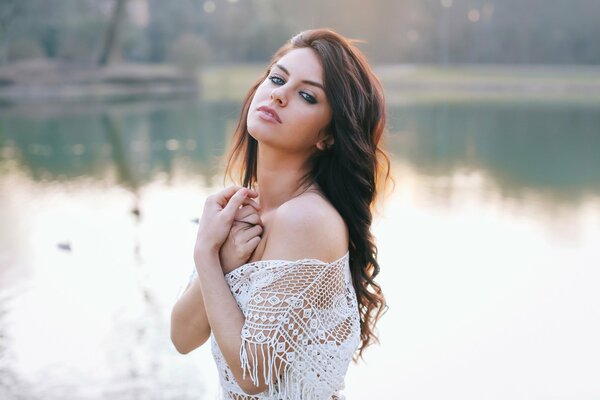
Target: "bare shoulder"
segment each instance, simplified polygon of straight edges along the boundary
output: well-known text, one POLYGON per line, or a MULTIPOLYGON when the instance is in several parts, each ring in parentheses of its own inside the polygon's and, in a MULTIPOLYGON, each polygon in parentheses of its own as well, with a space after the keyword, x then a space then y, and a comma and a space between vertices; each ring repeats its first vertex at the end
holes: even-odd
POLYGON ((281 205, 275 212, 271 224, 271 230, 262 259, 283 259, 294 260, 306 258, 313 258, 328 262, 336 260, 343 256, 348 250, 348 232, 345 222, 333 205, 323 197, 316 193, 305 193, 281 205))

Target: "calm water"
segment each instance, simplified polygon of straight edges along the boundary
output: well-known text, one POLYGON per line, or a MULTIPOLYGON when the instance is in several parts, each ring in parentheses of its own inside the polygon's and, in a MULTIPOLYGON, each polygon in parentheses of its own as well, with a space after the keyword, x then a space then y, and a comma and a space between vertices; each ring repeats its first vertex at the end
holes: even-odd
MULTIPOLYGON (((381 345, 368 350, 365 361, 350 367, 347 382, 347 399, 600 399, 600 156, 600 104, 444 103, 391 107, 389 145, 397 184, 375 220, 382 267, 380 279, 391 307, 380 323, 381 345)), ((218 381, 208 347, 184 356, 177 354, 168 338, 170 309, 193 267, 192 250, 197 227, 190 221, 199 215, 205 195, 222 187, 219 162, 237 117, 238 104, 174 102, 0 109, 0 399, 214 399, 218 381)))

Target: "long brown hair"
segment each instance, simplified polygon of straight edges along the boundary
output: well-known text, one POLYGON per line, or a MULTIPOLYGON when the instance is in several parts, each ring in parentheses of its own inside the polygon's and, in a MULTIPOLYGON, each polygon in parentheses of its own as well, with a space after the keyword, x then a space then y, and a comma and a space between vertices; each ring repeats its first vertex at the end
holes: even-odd
POLYGON ((362 356, 363 350, 377 338, 374 332, 374 326, 387 307, 381 288, 374 280, 380 270, 377 260, 377 247, 371 231, 372 211, 378 193, 390 177, 390 162, 382 147, 382 137, 385 129, 386 115, 383 91, 379 81, 371 69, 365 57, 352 41, 329 29, 316 29, 302 32, 295 36, 275 53, 268 70, 250 89, 243 104, 240 120, 236 129, 226 169, 227 174, 232 177, 233 170, 239 172, 239 178, 243 186, 252 187, 257 181, 257 142, 248 132, 246 123, 250 104, 259 85, 268 75, 271 67, 282 57, 293 49, 310 48, 316 52, 323 66, 325 90, 332 112, 332 119, 327 130, 334 137, 334 144, 326 150, 315 152, 310 161, 311 169, 305 178, 306 182, 316 182, 324 194, 344 219, 349 229, 349 255, 351 274, 359 305, 361 340, 358 356, 362 356))

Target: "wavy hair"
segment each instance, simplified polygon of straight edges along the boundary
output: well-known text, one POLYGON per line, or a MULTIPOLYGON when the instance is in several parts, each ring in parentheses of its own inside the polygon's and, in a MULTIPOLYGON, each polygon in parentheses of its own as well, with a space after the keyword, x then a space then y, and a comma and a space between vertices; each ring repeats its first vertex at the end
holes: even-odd
POLYGON ((390 161, 382 147, 382 139, 385 129, 386 117, 385 104, 382 86, 370 67, 365 56, 352 41, 333 31, 326 29, 315 29, 299 33, 275 53, 266 72, 250 89, 243 104, 241 116, 233 137, 233 142, 226 167, 226 174, 236 181, 234 171, 239 172, 239 180, 244 187, 253 187, 257 179, 257 141, 249 134, 246 121, 251 102, 258 87, 267 77, 271 68, 279 59, 292 50, 300 48, 310 48, 319 56, 323 68, 325 92, 332 111, 332 118, 327 130, 333 137, 335 143, 326 150, 315 152, 309 162, 311 167, 303 182, 316 182, 324 195, 342 216, 349 230, 349 255, 351 274, 358 301, 361 333, 361 343, 356 360, 362 356, 365 348, 378 338, 374 332, 375 324, 387 308, 381 287, 374 280, 381 270, 377 260, 377 247, 371 231, 372 212, 378 192, 382 189, 390 178, 390 161))

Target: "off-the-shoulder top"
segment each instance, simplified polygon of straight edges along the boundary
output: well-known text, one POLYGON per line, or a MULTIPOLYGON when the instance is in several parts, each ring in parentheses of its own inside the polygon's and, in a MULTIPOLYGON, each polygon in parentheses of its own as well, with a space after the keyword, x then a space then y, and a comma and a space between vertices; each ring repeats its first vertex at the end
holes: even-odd
POLYGON ((225 278, 245 318, 241 335, 240 362, 244 371, 256 385, 260 376, 270 385, 265 392, 255 395, 248 395, 239 387, 212 334, 211 339, 212 351, 219 373, 223 399, 244 400, 282 400, 343 399, 344 378, 351 360, 360 343, 360 324, 357 300, 350 273, 348 252, 342 258, 330 263, 314 259, 304 259, 295 261, 279 260, 264 260, 245 264, 226 274, 225 278), (264 357, 264 368, 256 369, 258 353, 264 357))

